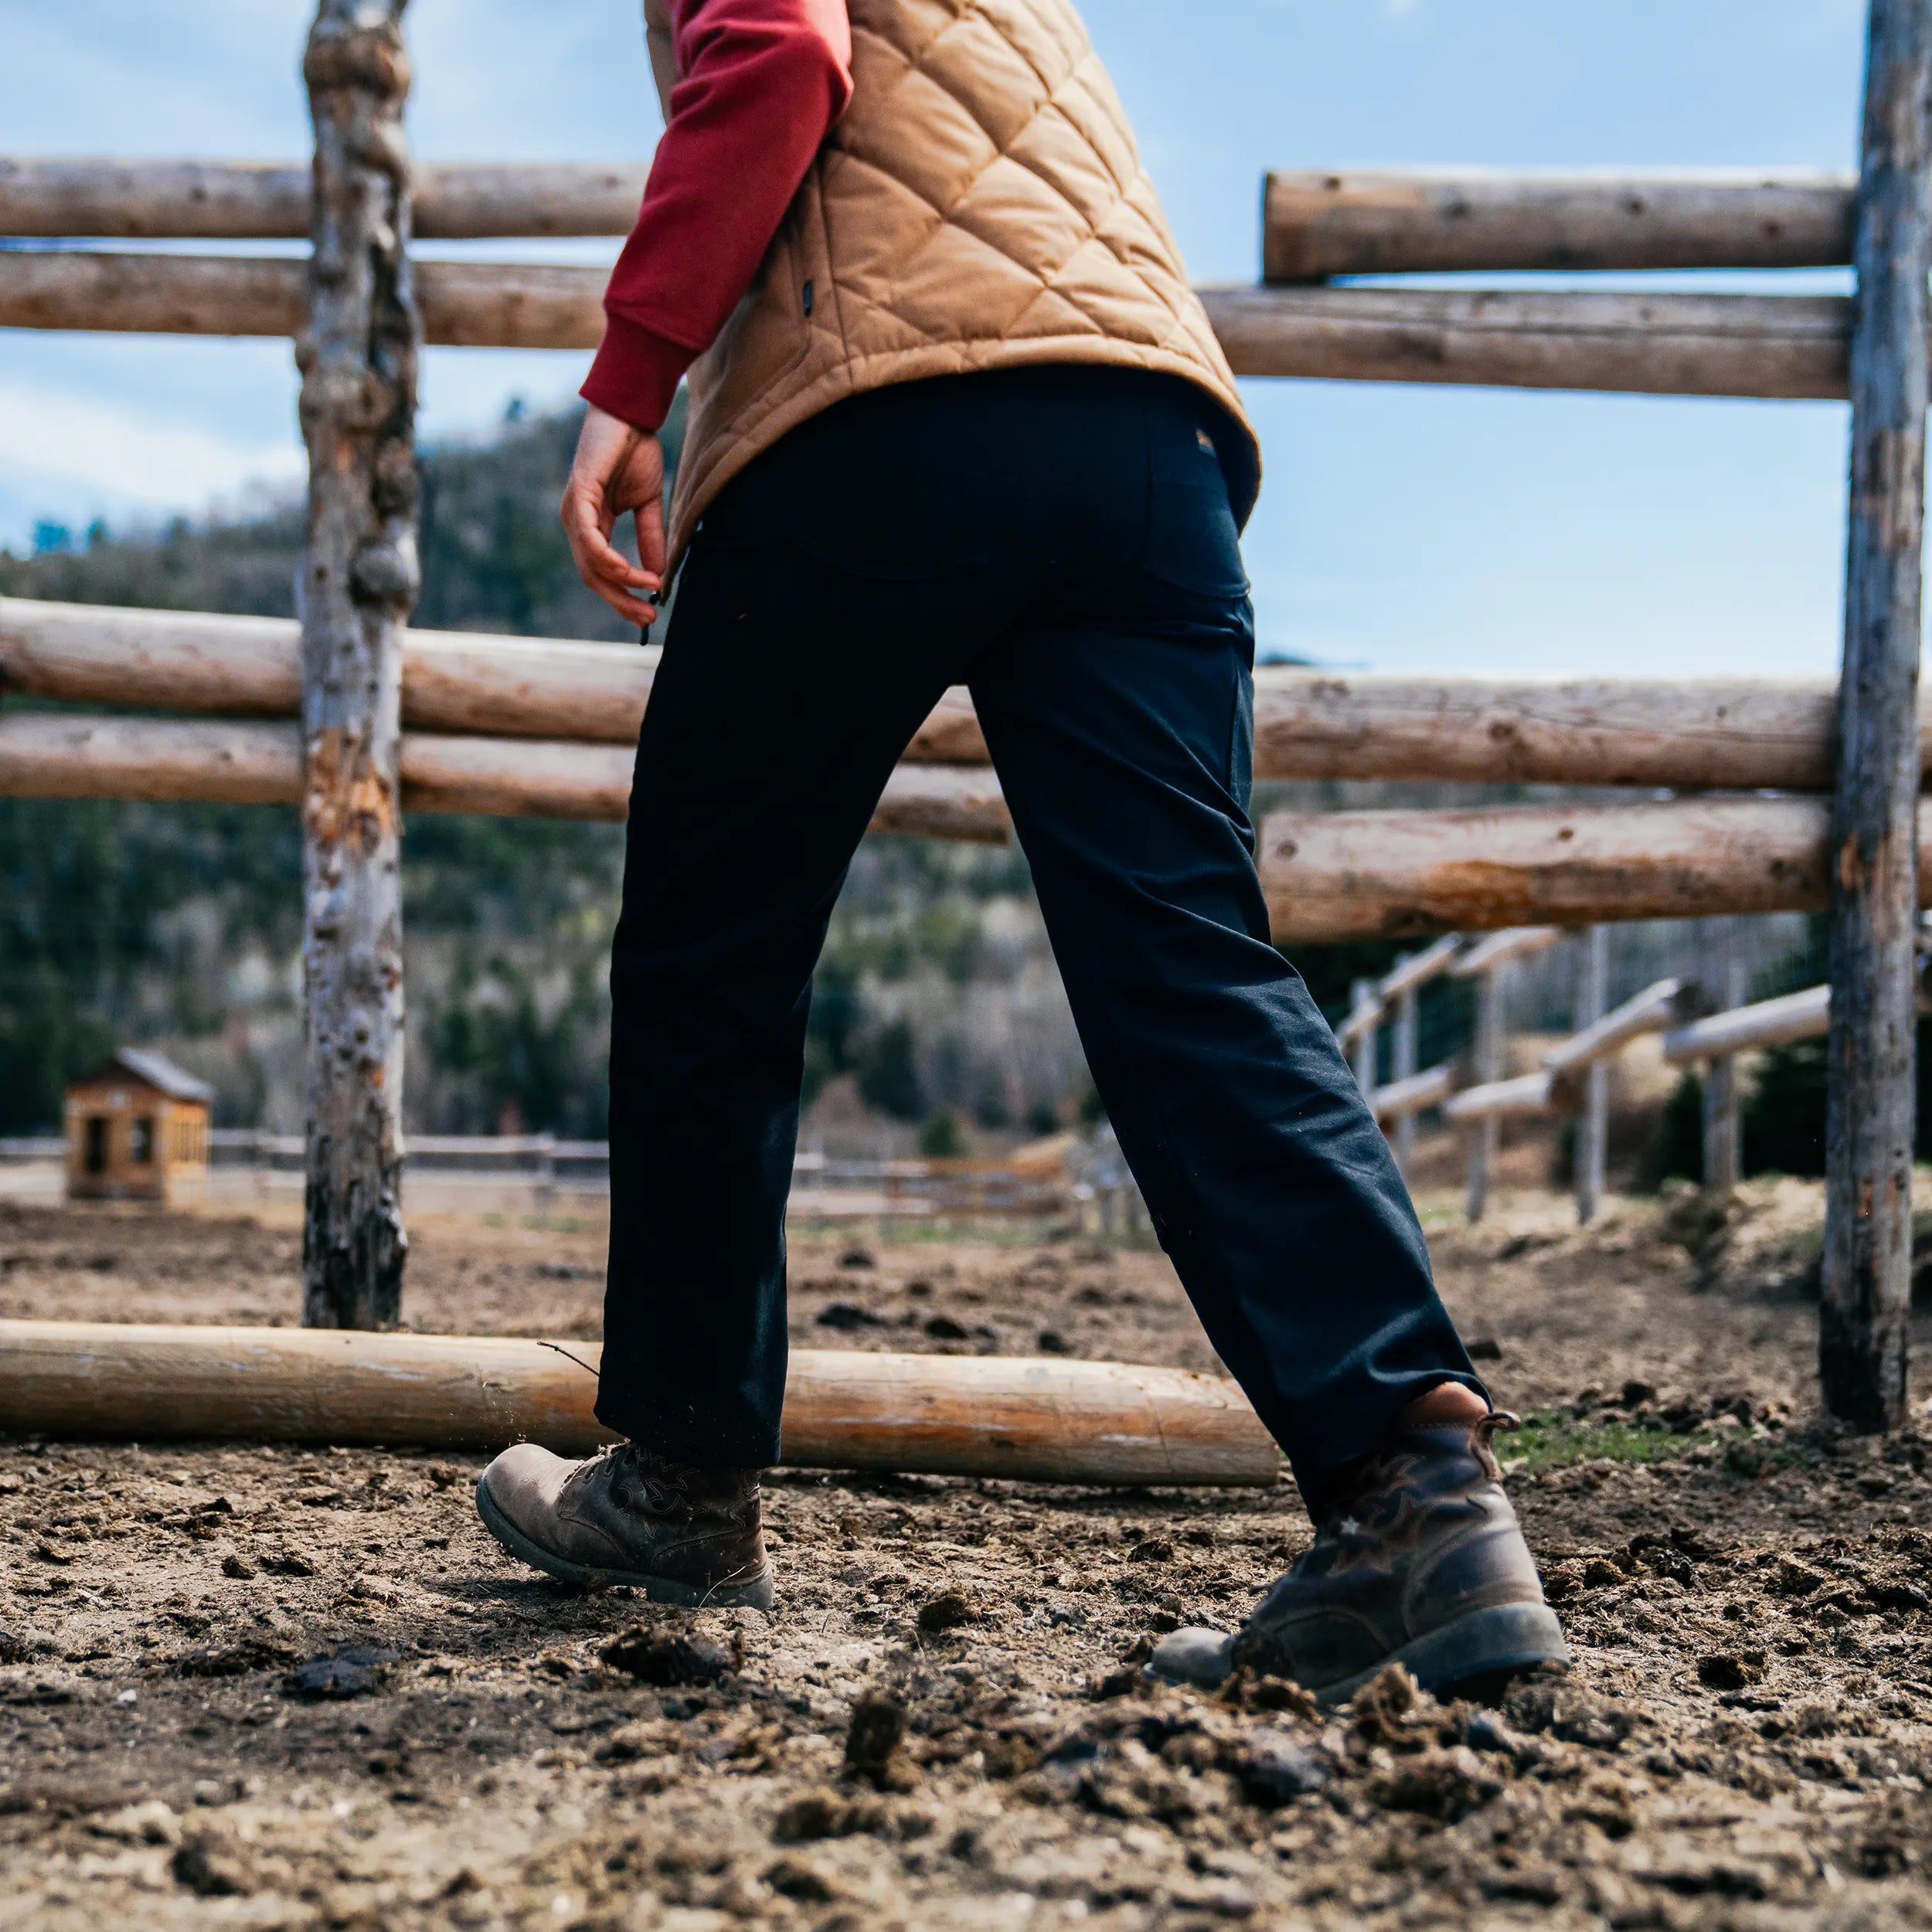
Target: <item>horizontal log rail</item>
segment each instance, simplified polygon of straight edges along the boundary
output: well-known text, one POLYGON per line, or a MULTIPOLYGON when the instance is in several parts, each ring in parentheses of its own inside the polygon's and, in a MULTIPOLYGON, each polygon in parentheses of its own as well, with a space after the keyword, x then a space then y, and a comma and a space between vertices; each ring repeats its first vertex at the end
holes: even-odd
POLYGON ((1823 1036, 1829 1030, 1829 985, 1818 985, 1769 1000, 1709 1015, 1665 1032, 1662 1043, 1663 1057, 1672 1065, 1690 1065, 1823 1036))
POLYGON ((1546 1070, 1560 1083, 1617 1054, 1631 1041, 1648 1033, 1665 1032, 1687 1017, 1684 1009, 1700 995, 1696 986, 1677 978, 1666 978, 1646 987, 1591 1025, 1544 1053, 1542 1062, 1546 1070))
POLYGON ((1445 1121, 1461 1124, 1513 1117, 1536 1117, 1557 1111, 1555 1082, 1547 1072, 1539 1073, 1467 1087, 1444 1102, 1442 1110, 1445 1121))
POLYGON ((1477 979, 1517 960, 1531 957, 1553 947, 1569 936, 1566 928, 1553 926, 1508 928, 1472 941, 1449 968, 1450 977, 1461 979, 1477 979))
MULTIPOLYGON (((299 801, 302 785, 301 738, 296 725, 29 713, 0 718, 0 796, 288 804, 299 801)), ((634 754, 620 747, 406 732, 401 744, 401 772, 406 810, 621 821, 627 815, 634 754)), ((902 764, 892 773, 870 824, 873 832, 1005 844, 1011 824, 995 779, 984 768, 902 764)))
MULTIPOLYGON (((0 1320, 0 1410, 12 1431, 102 1440, 236 1440, 489 1450, 529 1439, 561 1452, 583 1454, 610 1438, 594 1417, 599 1344, 337 1331, 0 1320)), ((791 1357, 782 1417, 783 1461, 791 1467, 871 1469, 1088 1484, 1272 1486, 1282 1468, 1278 1451, 1233 1383, 1185 1370, 1073 1360, 797 1350, 791 1357)))
POLYGON ((1445 1063, 1376 1088, 1368 1097, 1372 1111, 1379 1123, 1388 1123, 1406 1118, 1442 1104, 1454 1092, 1455 1070, 1445 1063))
POLYGON ((1261 876, 1277 942, 1305 944, 1374 937, 1402 938, 1538 923, 1580 925, 1625 920, 1819 910, 1827 901, 1828 802, 1804 798, 1700 798, 1624 804, 1506 807, 1459 811, 1382 811, 1271 815, 1263 821, 1259 842, 1261 876))
MULTIPOLYGON (((1827 804, 1820 799, 1707 797, 1622 805, 1270 815, 1260 827, 1260 869, 1277 942, 1286 945, 1522 927, 1816 909, 1825 903, 1827 804)), ((0 795, 291 804, 301 793, 299 741, 292 723, 28 712, 0 717, 0 795)), ((405 806, 415 810, 613 820, 625 816, 634 756, 626 747, 409 731, 401 748, 405 806)), ((872 824, 879 832, 1004 843, 1011 821, 990 768, 906 763, 894 770, 872 824)))
POLYGON ((1287 288, 1243 285, 1204 287, 1199 293, 1235 372, 1248 376, 1785 399, 1842 399, 1847 395, 1850 307, 1844 297, 1422 288, 1287 288))
MULTIPOLYGON (((1257 284, 1206 287, 1199 292, 1236 373, 1249 376, 1487 385, 1635 393, 1828 400, 1847 394, 1850 304, 1844 297, 1378 288, 1280 288, 1257 284)), ((300 259, 52 250, 0 253, 0 327, 269 337, 295 335, 304 318, 305 265, 300 259)), ((415 269, 426 342, 445 345, 592 349, 601 340, 603 267, 418 260, 415 269)))
POLYGON ((1345 1051, 1364 1033, 1378 1027, 1389 1010, 1402 997, 1451 971, 1466 943, 1460 935, 1451 935, 1399 961, 1381 980, 1369 984, 1367 998, 1357 1004, 1337 1031, 1337 1039, 1345 1051))
MULTIPOLYGON (((311 224, 311 168, 306 163, 0 157, 0 234, 19 237, 138 239, 308 240, 311 224)), ((419 240, 625 236, 636 219, 649 163, 601 165, 563 163, 417 165, 412 170, 412 229, 419 240)))
POLYGON ((1801 267, 1850 263, 1855 178, 1848 174, 1733 170, 1573 172, 1444 168, 1423 170, 1287 170, 1268 174, 1264 189, 1264 277, 1270 282, 1306 282, 1338 276, 1428 272, 1801 267))
MULTIPOLYGON (((1529 171, 1463 168, 1420 170, 1308 170, 1271 172, 1264 189, 1264 276, 1271 281, 1403 272, 1804 267, 1850 262, 1852 177, 1793 170, 1529 171)), ((0 234, 36 238, 306 240, 311 229, 311 168, 292 162, 0 157, 0 234)), ((417 165, 411 170, 413 230, 423 239, 624 236, 634 223, 649 168, 648 162, 417 165)))
MULTIPOLYGON (((1821 792, 1832 783, 1834 686, 1827 680, 1563 680, 1353 675, 1266 665, 1255 673, 1255 775, 1263 779, 1393 779, 1821 792)), ((296 626, 290 621, 0 599, 0 691, 128 707, 271 716, 294 715, 298 693, 296 626)), ((417 630, 404 639, 404 722, 423 730, 634 743, 655 673, 655 646, 417 630)), ((907 749, 916 763, 984 764, 988 754, 968 695, 956 689, 943 699, 907 749)), ((1926 765, 1932 772, 1932 729, 1927 730, 1926 765)))

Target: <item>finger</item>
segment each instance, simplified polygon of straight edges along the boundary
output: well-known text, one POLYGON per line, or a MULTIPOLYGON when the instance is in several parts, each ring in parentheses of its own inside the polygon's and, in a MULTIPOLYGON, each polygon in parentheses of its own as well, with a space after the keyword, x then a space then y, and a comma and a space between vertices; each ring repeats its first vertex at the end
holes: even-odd
POLYGON ((587 569, 594 569, 600 575, 616 577, 631 587, 655 590, 662 587, 658 577, 625 556, 612 544, 592 503, 581 492, 573 491, 566 528, 581 574, 587 569))
POLYGON ((655 622, 660 614, 657 605, 645 603, 603 579, 586 577, 586 583, 610 607, 621 617, 641 628, 647 628, 655 622))

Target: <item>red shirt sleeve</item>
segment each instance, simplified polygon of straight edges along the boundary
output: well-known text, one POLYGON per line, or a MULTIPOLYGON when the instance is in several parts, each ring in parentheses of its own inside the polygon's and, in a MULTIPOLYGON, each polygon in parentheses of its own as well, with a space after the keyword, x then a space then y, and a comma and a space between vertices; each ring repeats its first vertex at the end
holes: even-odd
POLYGON ((684 370, 713 341, 750 284, 815 155, 851 98, 850 31, 845 0, 672 0, 678 71, 665 131, 655 151, 640 213, 607 285, 604 341, 580 393, 594 406, 643 428, 661 426, 684 370))

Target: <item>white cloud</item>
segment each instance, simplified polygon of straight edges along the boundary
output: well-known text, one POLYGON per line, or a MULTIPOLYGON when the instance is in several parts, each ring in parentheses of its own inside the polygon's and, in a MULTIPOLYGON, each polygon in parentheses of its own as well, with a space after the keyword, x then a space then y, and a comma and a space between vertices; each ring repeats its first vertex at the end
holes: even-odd
POLYGON ((192 511, 260 487, 282 489, 301 482, 304 458, 298 440, 250 441, 223 437, 217 429, 151 416, 98 397, 0 378, 0 440, 6 495, 16 498, 42 495, 49 502, 108 514, 192 511))

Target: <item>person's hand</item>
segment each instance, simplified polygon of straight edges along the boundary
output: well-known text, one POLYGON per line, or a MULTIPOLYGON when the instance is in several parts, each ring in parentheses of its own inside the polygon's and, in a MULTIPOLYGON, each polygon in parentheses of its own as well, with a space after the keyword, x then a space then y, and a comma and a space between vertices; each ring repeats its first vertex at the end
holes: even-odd
POLYGON ((664 458, 658 437, 591 406, 583 425, 560 510, 574 564, 583 582, 623 618, 648 628, 659 614, 640 594, 661 590, 665 563, 663 508, 664 458), (628 512, 634 515, 639 561, 634 563, 614 546, 611 536, 617 519, 628 512))

